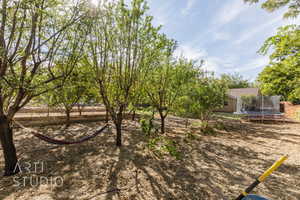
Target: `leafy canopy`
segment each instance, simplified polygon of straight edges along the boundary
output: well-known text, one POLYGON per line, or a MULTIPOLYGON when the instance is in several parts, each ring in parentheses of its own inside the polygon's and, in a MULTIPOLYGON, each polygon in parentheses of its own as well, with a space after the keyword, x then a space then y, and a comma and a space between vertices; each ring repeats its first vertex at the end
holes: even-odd
POLYGON ((188 117, 199 118, 204 121, 208 121, 212 115, 213 111, 223 106, 225 101, 227 88, 223 81, 218 80, 214 76, 210 74, 205 73, 190 84, 185 93, 180 99, 180 103, 179 106, 180 110, 179 114, 183 115, 188 117))
MULTIPOLYGON (((300 11, 300 1, 298 0, 267 0, 262 4, 262 8, 270 12, 272 12, 283 7, 288 6, 288 11, 284 14, 284 18, 295 17, 296 17, 299 15, 300 11)), ((255 3, 259 2, 259 0, 243 0, 246 2, 255 3)))
POLYGON ((258 80, 261 84, 262 93, 269 95, 281 95, 283 99, 292 101, 295 103, 300 102, 300 98, 298 90, 300 83, 300 27, 296 25, 291 25, 289 26, 281 27, 276 35, 267 39, 265 43, 259 52, 265 56, 269 50, 273 50, 270 56, 270 62, 268 66, 260 73, 258 80))
POLYGON ((222 74, 221 77, 221 81, 222 81, 226 84, 228 88, 232 89, 233 88, 247 88, 251 87, 251 83, 246 79, 243 78, 243 76, 237 73, 233 73, 235 74, 222 74))

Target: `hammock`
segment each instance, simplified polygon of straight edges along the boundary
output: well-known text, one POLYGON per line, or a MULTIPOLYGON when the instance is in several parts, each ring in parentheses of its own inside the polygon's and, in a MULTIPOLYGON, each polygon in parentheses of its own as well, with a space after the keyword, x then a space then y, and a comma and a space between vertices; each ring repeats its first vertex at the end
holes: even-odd
POLYGON ((14 121, 17 125, 24 129, 29 131, 36 137, 48 143, 58 145, 64 145, 79 144, 89 140, 93 138, 94 138, 105 130, 108 126, 108 124, 104 125, 101 129, 97 130, 94 134, 87 136, 84 137, 76 141, 71 141, 59 140, 52 138, 49 137, 41 134, 37 131, 36 130, 24 127, 23 125, 18 122, 14 121))

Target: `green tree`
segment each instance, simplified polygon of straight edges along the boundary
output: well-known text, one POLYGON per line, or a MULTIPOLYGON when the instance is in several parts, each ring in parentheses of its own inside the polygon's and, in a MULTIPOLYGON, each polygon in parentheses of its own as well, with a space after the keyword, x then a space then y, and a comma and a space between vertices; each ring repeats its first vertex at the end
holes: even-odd
MULTIPOLYGON (((49 92, 42 95, 46 101, 48 105, 63 107, 66 115, 66 125, 69 126, 70 124, 70 115, 75 105, 89 103, 96 100, 96 96, 93 75, 87 66, 84 65, 79 62, 72 63, 70 63, 75 66, 72 66, 73 70, 68 76, 63 79, 59 79, 52 82, 53 87, 57 87, 57 89, 48 91, 49 92)), ((55 73, 61 74, 63 70, 67 70, 64 68, 69 68, 68 63, 63 63, 56 66, 55 73)))
POLYGON ((243 76, 237 73, 233 73, 235 74, 222 74, 220 79, 226 84, 228 88, 232 89, 233 88, 247 88, 251 87, 251 83, 247 80, 243 78, 243 76))
POLYGON ((225 102, 227 88, 223 81, 221 81, 213 76, 203 72, 202 76, 198 77, 195 81, 191 83, 186 91, 185 95, 180 98, 179 105, 179 112, 182 116, 196 118, 200 119, 203 123, 204 127, 202 128, 207 128, 209 120, 210 120, 214 110, 221 108, 224 104, 224 100, 225 102))
POLYGON ((263 94, 270 95, 281 95, 284 100, 290 100, 294 102, 294 103, 299 102, 300 98, 296 95, 299 84, 300 74, 300 31, 299 26, 293 25, 281 27, 276 35, 267 39, 260 51, 261 54, 266 55, 270 49, 273 51, 270 56, 270 62, 268 66, 259 74, 258 80, 260 83, 261 90, 263 94))
POLYGON ((33 0, 29 1, 19 0, 12 1, 2 0, 0 7, 0 110, 0 138, 5 160, 5 171, 4 175, 11 175, 19 172, 16 168, 17 164, 17 157, 13 139, 13 132, 11 126, 14 115, 32 99, 54 88, 49 88, 48 84, 53 81, 63 77, 64 75, 53 76, 52 67, 57 60, 67 56, 64 54, 60 54, 61 47, 73 49, 73 53, 80 50, 82 45, 81 40, 73 40, 73 38, 79 38, 80 26, 78 22, 82 17, 78 8, 78 4, 71 5, 59 0, 33 0), (67 30, 75 25, 78 31, 71 35, 65 34, 67 30), (42 78, 41 73, 48 73, 50 78, 46 80, 42 78))
POLYGON ((174 60, 172 59, 171 54, 167 55, 163 55, 166 57, 162 57, 154 70, 149 73, 147 81, 145 85, 145 90, 147 93, 152 106, 156 109, 160 116, 161 122, 161 133, 165 133, 165 120, 168 115, 170 111, 174 111, 176 103, 178 99, 184 92, 186 88, 186 84, 190 81, 196 76, 197 72, 198 71, 194 69, 194 65, 193 61, 189 61, 184 59, 174 60))
MULTIPOLYGON (((288 10, 284 15, 285 18, 293 17, 297 17, 299 15, 300 11, 300 4, 299 0, 265 0, 263 4, 262 3, 262 8, 270 12, 277 10, 286 6, 288 6, 288 10)), ((255 3, 259 2, 259 0, 243 0, 246 2, 255 3)))
POLYGON ((152 17, 146 15, 147 7, 146 3, 142 0, 133 0, 130 6, 125 5, 124 1, 120 0, 116 4, 112 3, 104 7, 99 7, 95 8, 94 13, 90 20, 90 30, 88 46, 88 52, 86 56, 86 63, 94 70, 96 79, 103 102, 111 117, 116 127, 117 132, 116 141, 117 146, 122 146, 122 126, 124 115, 135 96, 136 90, 141 82, 159 49, 163 47, 158 38, 158 28, 153 27, 152 22, 152 17))

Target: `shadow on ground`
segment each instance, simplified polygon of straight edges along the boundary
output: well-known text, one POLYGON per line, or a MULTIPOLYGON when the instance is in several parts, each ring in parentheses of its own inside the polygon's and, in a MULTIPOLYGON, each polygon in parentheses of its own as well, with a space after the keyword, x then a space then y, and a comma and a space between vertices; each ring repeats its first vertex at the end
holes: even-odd
MULTIPOLYGON (((238 121, 229 121, 225 123, 224 129, 218 130, 212 135, 202 135, 195 132, 196 137, 192 139, 187 138, 186 133, 195 131, 186 127, 185 121, 177 118, 170 118, 167 123, 172 129, 168 128, 168 137, 172 138, 179 144, 183 156, 181 161, 171 157, 157 158, 152 155, 146 146, 147 140, 136 122, 126 121, 123 136, 124 145, 120 148, 115 148, 114 135, 114 129, 108 131, 91 141, 78 145, 59 147, 50 145, 17 131, 16 136, 16 143, 22 164, 41 161, 45 164, 42 173, 24 173, 15 177, 1 178, 0 199, 60 199, 67 200, 71 199, 112 200, 119 199, 126 200, 143 199, 147 200, 158 199, 196 199, 217 199, 232 199, 237 196, 240 191, 246 187, 261 173, 273 163, 278 152, 263 140, 279 141, 286 137, 285 144, 293 143, 300 144, 300 134, 290 133, 288 129, 295 129, 296 125, 292 126, 279 126, 260 124, 243 123, 238 121), (47 177, 49 180, 60 176, 63 180, 62 186, 56 185, 37 183, 33 187, 29 179, 19 187, 15 186, 16 180, 20 181, 29 176, 47 177), (271 150, 263 152, 260 148, 254 149, 250 144, 255 146, 271 150), (274 130, 282 131, 284 135, 275 134, 274 130), (249 145, 236 145, 244 143, 249 145)), ((263 184, 258 187, 255 192, 273 199, 292 200, 300 199, 300 175, 299 164, 284 164, 284 165, 263 184)), ((41 128, 46 134, 51 133, 58 138, 77 138, 83 134, 94 130, 104 124, 98 123, 73 125, 62 135, 57 126, 41 128)), ((3 159, 0 160, 0 167, 3 168, 3 159)))

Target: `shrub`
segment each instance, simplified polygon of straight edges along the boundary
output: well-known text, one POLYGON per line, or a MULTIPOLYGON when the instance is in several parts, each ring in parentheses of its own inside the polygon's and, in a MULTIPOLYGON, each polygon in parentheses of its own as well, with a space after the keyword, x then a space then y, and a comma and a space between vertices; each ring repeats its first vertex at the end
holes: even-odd
POLYGON ((218 80, 213 77, 208 77, 198 80, 191 84, 185 95, 180 98, 177 113, 182 116, 187 117, 197 118, 202 120, 203 124, 208 126, 208 121, 210 120, 214 110, 222 107, 224 102, 226 98, 226 86, 222 82, 218 80))

